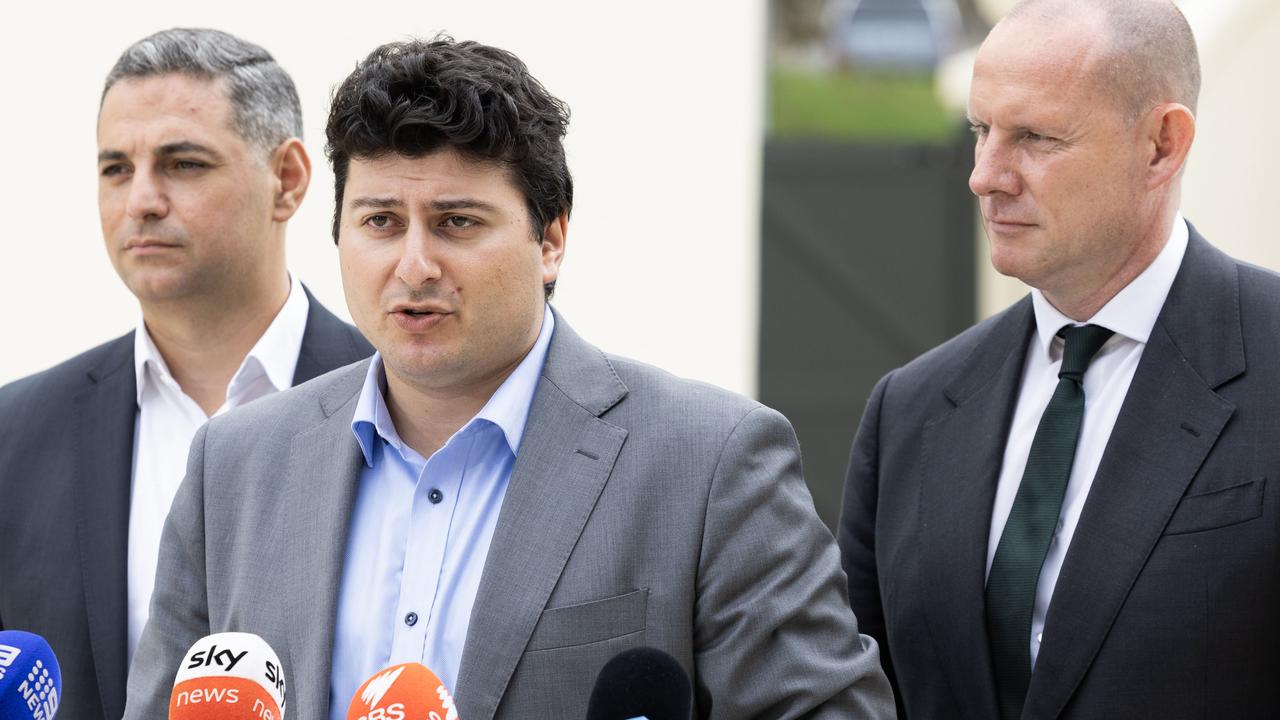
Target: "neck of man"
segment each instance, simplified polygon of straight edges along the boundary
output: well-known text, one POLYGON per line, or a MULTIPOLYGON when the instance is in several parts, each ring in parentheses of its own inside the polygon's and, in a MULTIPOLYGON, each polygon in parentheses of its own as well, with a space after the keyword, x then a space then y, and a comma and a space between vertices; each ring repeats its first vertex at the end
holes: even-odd
POLYGON ((538 337, 536 328, 524 351, 515 359, 480 381, 469 383, 465 386, 439 388, 421 387, 404 381, 390 369, 386 368, 387 390, 385 400, 396 431, 404 442, 425 458, 429 458, 481 410, 493 395, 525 358, 536 342, 538 337))
POLYGON ((1165 200, 1145 215, 1148 219, 1140 225, 1140 236, 1130 245, 1128 253, 1112 263, 1110 269, 1099 272, 1094 268, 1081 268, 1082 277, 1069 279, 1057 288, 1040 288, 1046 299, 1062 314, 1077 322, 1085 322, 1098 313, 1106 304, 1150 266, 1164 248, 1171 235, 1178 208, 1176 193, 1172 198, 1165 200))
POLYGON ((282 262, 272 281, 262 281, 248 287, 238 286, 234 292, 220 292, 216 298, 197 296, 157 303, 143 303, 142 312, 148 333, 182 391, 194 400, 208 416, 212 416, 225 402, 228 385, 248 354, 284 306, 290 291, 290 282, 282 262))

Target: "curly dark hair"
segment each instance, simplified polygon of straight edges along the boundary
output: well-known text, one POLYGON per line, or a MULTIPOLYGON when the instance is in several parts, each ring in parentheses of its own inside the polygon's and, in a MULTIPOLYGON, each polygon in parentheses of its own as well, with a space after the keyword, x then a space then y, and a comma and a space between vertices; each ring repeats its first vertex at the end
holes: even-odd
POLYGON ((495 161, 507 166, 526 201, 536 242, 540 242, 548 224, 571 210, 573 190, 562 141, 569 121, 569 108, 545 89, 519 58, 507 51, 471 41, 460 42, 442 34, 429 41, 415 40, 383 44, 367 56, 335 91, 326 128, 326 151, 335 175, 334 243, 338 242, 345 185, 351 158, 377 158, 391 153, 416 158, 450 147, 475 160, 495 161))

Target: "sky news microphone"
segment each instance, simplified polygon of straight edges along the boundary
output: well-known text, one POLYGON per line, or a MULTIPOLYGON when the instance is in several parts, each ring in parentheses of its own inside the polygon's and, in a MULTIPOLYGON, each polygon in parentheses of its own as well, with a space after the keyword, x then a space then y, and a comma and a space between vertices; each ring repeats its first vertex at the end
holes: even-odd
POLYGON ((282 666, 275 652, 261 637, 251 633, 227 632, 207 636, 197 641, 186 654, 178 670, 169 707, 169 720, 283 720, 286 702, 286 689, 282 666))
POLYGON ((58 663, 51 647, 41 636, 23 631, 0 631, 0 718, 7 720, 51 720, 56 715, 62 691, 61 675, 58 663))
POLYGON ((641 717, 651 720, 689 720, 692 701, 690 680, 677 660, 662 650, 650 647, 640 647, 624 651, 613 657, 600 671, 588 703, 587 720, 628 720, 641 717))
POLYGON ((355 693, 347 713, 347 720, 459 720, 450 692, 436 674, 419 663, 410 662, 385 668, 366 680, 355 693))

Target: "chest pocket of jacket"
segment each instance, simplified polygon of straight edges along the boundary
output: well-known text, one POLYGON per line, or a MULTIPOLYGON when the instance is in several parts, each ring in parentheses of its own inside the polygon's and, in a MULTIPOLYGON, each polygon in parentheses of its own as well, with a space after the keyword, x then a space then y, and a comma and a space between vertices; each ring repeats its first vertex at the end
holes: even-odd
POLYGON ((1242 523, 1260 516, 1263 509, 1265 477, 1223 489, 1187 496, 1181 500, 1166 527, 1165 536, 1205 531, 1242 523))
POLYGON ((589 644, 643 631, 646 624, 647 589, 640 589, 621 595, 567 606, 552 608, 543 611, 527 646, 527 651, 554 649, 589 644))

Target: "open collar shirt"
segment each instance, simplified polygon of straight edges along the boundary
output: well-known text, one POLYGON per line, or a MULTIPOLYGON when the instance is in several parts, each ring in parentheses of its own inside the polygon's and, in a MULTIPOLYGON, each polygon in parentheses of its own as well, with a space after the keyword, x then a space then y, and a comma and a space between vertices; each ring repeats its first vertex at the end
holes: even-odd
MULTIPOLYGON (((189 447, 196 432, 209 418, 200 406, 180 388, 152 339, 141 317, 135 330, 134 351, 138 411, 135 417, 132 486, 130 500, 128 551, 128 655, 130 663, 148 617, 163 525, 179 485, 184 476, 189 447)), ((256 399, 291 386, 309 312, 309 301, 297 277, 293 276, 287 301, 247 355, 228 384, 225 401, 213 416, 220 415, 256 399)))
POLYGON ((418 661, 432 670, 451 690, 455 687, 472 610, 490 544, 554 328, 554 317, 547 307, 537 341, 518 366, 470 421, 427 459, 400 439, 385 402, 385 371, 380 353, 373 356, 353 417, 352 430, 365 462, 356 490, 340 584, 331 671, 330 720, 343 720, 356 690, 364 680, 388 665, 418 661))

